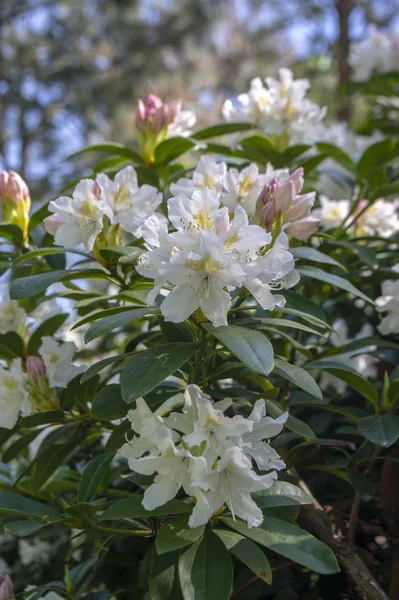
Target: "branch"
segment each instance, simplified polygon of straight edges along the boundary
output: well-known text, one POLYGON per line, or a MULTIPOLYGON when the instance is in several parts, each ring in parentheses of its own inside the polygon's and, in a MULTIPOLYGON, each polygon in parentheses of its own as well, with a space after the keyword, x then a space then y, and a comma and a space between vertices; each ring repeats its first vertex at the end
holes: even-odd
MULTIPOLYGON (((231 597, 230 595, 230 600, 235 600, 243 592, 259 581, 261 581, 260 577, 256 576, 246 582, 241 586, 232 592, 231 597)), ((298 566, 296 562, 292 561, 288 561, 277 565, 271 569, 272 573, 288 568, 292 568, 293 567, 298 566)))
POLYGON ((320 505, 314 497, 303 480, 299 479, 298 485, 311 496, 313 503, 301 507, 301 515, 307 524, 309 528, 315 535, 318 538, 331 548, 335 554, 337 559, 351 580, 360 598, 370 600, 389 600, 387 595, 374 578, 366 565, 354 550, 343 538, 334 535, 331 522, 320 505))

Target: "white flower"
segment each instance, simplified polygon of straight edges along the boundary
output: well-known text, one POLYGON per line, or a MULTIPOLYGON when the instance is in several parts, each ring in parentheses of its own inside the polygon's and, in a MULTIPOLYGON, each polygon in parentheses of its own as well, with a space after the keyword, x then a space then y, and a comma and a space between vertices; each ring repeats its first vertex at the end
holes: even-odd
POLYGON ((227 449, 214 468, 194 474, 193 485, 199 488, 208 490, 206 494, 206 498, 209 508, 198 509, 190 524, 192 527, 206 524, 213 514, 222 508, 225 503, 231 511, 234 517, 239 517, 247 522, 249 528, 258 527, 263 521, 262 511, 251 497, 251 493, 270 488, 277 477, 277 473, 273 471, 260 477, 253 471, 251 462, 239 447, 233 447, 227 449))
POLYGON ((365 81, 369 79, 374 72, 381 73, 386 73, 396 70, 399 60, 399 47, 396 37, 396 32, 391 32, 387 33, 379 31, 374 25, 370 25, 368 31, 368 37, 359 42, 352 44, 352 54, 350 60, 351 64, 354 69, 355 80, 360 81, 365 81))
POLYGON ((288 135, 291 144, 304 143, 312 143, 317 139, 320 125, 326 114, 326 107, 322 108, 305 97, 310 85, 307 79, 294 80, 292 71, 283 68, 279 70, 279 79, 265 78, 266 86, 265 88, 260 78, 252 79, 250 91, 246 94, 240 94, 235 101, 227 100, 223 107, 223 115, 226 121, 247 121, 257 124, 260 130, 269 135, 288 135))
POLYGON ((24 416, 32 412, 32 407, 29 398, 26 373, 22 371, 21 359, 18 358, 13 360, 8 370, 4 366, 0 364, 0 427, 8 429, 12 429, 17 422, 20 412, 24 416))
POLYGON ((103 229, 103 218, 105 214, 108 216, 109 212, 103 202, 98 200, 93 189, 95 182, 90 179, 84 179, 78 183, 72 195, 72 198, 65 196, 60 197, 49 203, 49 212, 55 213, 44 220, 44 224, 48 232, 54 236, 55 243, 60 246, 69 247, 77 246, 82 243, 90 250, 92 250, 97 236, 103 229))
POLYGON ((265 115, 270 112, 271 98, 269 90, 265 88, 261 79, 258 76, 251 81, 249 92, 240 94, 235 101, 226 100, 223 106, 222 111, 225 120, 229 122, 249 121, 248 122, 263 124, 265 115))
POLYGON ((166 503, 174 498, 181 487, 189 496, 202 497, 202 493, 194 489, 191 482, 192 471, 196 462, 200 465, 200 469, 205 469, 207 465, 205 458, 193 456, 190 452, 183 447, 177 448, 171 440, 161 456, 151 454, 142 458, 134 459, 130 459, 129 464, 130 468, 136 472, 145 475, 150 475, 156 472, 157 474, 153 482, 145 492, 142 504, 146 510, 151 510, 166 503))
POLYGON ((0 283, 0 334, 4 334, 13 331, 17 331, 20 327, 24 325, 27 317, 25 310, 19 306, 18 302, 10 299, 9 292, 9 287, 7 283, 0 283))
POLYGON ((234 168, 228 169, 225 180, 225 186, 226 190, 223 194, 221 200, 223 205, 228 207, 231 213, 238 206, 242 206, 245 210, 248 216, 254 216, 256 211, 256 206, 257 200, 264 186, 271 180, 273 176, 264 175, 260 175, 257 165, 253 163, 247 167, 240 171, 234 168))
POLYGON ((313 210, 312 215, 321 220, 321 226, 325 229, 329 229, 341 226, 348 215, 349 215, 351 202, 348 200, 331 200, 327 197, 323 195, 319 197, 321 208, 313 210))
POLYGON ((395 333, 399 333, 399 280, 387 280, 382 283, 382 296, 376 299, 376 302, 379 312, 387 312, 388 314, 383 317, 378 327, 379 332, 383 335, 389 335, 395 333))
POLYGON ((128 166, 115 175, 114 182, 106 175, 102 173, 98 175, 96 180, 100 187, 101 191, 101 200, 110 208, 110 219, 112 224, 119 224, 124 231, 137 235, 140 233, 140 227, 143 223, 158 207, 162 201, 162 194, 158 193, 157 189, 149 185, 139 186, 135 169, 131 166, 128 166))
POLYGON ((121 456, 127 458, 129 462, 129 466, 133 469, 131 459, 135 459, 140 457, 146 452, 156 453, 160 454, 165 448, 169 446, 170 442, 177 441, 179 436, 164 424, 163 418, 154 414, 143 399, 139 398, 136 403, 137 408, 129 411, 127 415, 131 423, 131 427, 138 436, 134 437, 123 445, 120 451, 121 456))
POLYGON ((395 199, 391 201, 387 201, 383 199, 379 199, 374 203, 373 203, 355 223, 356 232, 361 235, 375 235, 386 238, 399 231, 399 219, 398 215, 399 207, 399 200, 395 199))
POLYGON ((207 188, 220 196, 224 188, 225 179, 227 168, 226 163, 217 161, 213 156, 207 155, 203 155, 200 159, 197 166, 194 171, 191 178, 185 178, 179 179, 176 183, 172 183, 170 187, 171 193, 175 196, 191 196, 195 190, 200 190, 207 188))
POLYGON ((242 436, 244 453, 256 462, 258 469, 265 471, 273 469, 280 470, 285 468, 285 464, 276 451, 265 441, 281 432, 288 418, 288 413, 286 412, 276 419, 266 416, 266 410, 265 401, 263 399, 256 401, 252 411, 247 420, 253 422, 253 427, 251 431, 242 436))
MULTIPOLYGON (((155 287, 147 299, 150 304, 154 303, 156 295, 165 287, 173 287, 161 305, 161 310, 166 319, 173 322, 182 322, 199 308, 215 326, 227 325, 227 313, 231 306, 230 292, 245 285, 264 307, 270 308, 285 301, 280 295, 273 300, 272 289, 283 287, 294 264, 293 256, 288 251, 288 240, 283 234, 265 254, 261 250, 272 241, 271 235, 262 228, 248 223, 248 216, 242 207, 238 205, 231 221, 226 207, 221 208, 215 192, 206 188, 194 191, 191 197, 181 195, 170 199, 168 203, 169 218, 177 230, 168 236, 165 225, 154 219, 144 224, 143 234, 151 250, 140 257, 137 269, 141 274, 154 279, 155 287)), ((298 281, 295 276, 290 285, 298 281)))
POLYGON ((71 380, 85 369, 85 367, 77 367, 71 364, 76 350, 76 345, 72 342, 66 342, 62 344, 49 336, 42 337, 42 343, 39 349, 39 353, 45 365, 48 380, 51 387, 58 387, 65 388, 71 380))
POLYGON ((167 132, 166 137, 168 138, 178 136, 183 137, 187 137, 192 134, 192 130, 196 123, 197 119, 195 113, 189 110, 179 110, 176 114, 172 123, 167 126, 167 132))
POLYGON ((228 286, 241 287, 245 280, 246 275, 242 268, 225 251, 223 244, 214 231, 201 231, 198 251, 185 252, 172 255, 170 262, 161 272, 165 274, 168 281, 175 286, 162 303, 161 310, 166 319, 173 322, 182 322, 200 307, 204 314, 215 326, 227 325, 227 314, 231 306, 231 298, 229 293, 223 290, 228 286))
POLYGON ((23 566, 27 566, 33 563, 42 562, 50 555, 51 547, 49 543, 38 539, 31 541, 25 539, 21 539, 18 543, 18 548, 20 561, 23 566))
POLYGON ((189 520, 189 527, 195 527, 205 524, 225 503, 234 514, 248 521, 249 526, 258 526, 263 520, 262 513, 249 494, 270 487, 277 476, 276 472, 285 466, 275 450, 263 441, 275 435, 282 429, 288 415, 283 415, 275 420, 265 416, 265 401, 258 401, 248 419, 238 415, 229 418, 223 413, 232 406, 232 400, 227 398, 215 403, 195 385, 189 385, 182 396, 174 400, 179 404, 184 400, 182 412, 173 412, 165 418, 154 415, 142 399, 138 403, 138 408, 129 414, 133 428, 139 437, 123 446, 120 453, 128 458, 130 468, 136 472, 146 475, 156 474, 154 481, 145 492, 142 504, 149 511, 173 499, 181 488, 196 501, 189 520), (252 457, 257 463, 259 468, 271 472, 262 476, 255 475, 252 465, 252 457))

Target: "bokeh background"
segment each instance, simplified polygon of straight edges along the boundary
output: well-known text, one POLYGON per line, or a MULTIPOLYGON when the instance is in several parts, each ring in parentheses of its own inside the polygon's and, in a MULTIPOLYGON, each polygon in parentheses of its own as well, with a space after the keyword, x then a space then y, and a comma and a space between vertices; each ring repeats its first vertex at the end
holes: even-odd
POLYGON ((350 79, 349 56, 351 43, 365 37, 369 23, 399 32, 399 0, 0 0, 0 168, 17 170, 29 183, 35 199, 39 201, 64 185, 75 167, 64 158, 86 145, 106 139, 132 145, 134 138, 134 112, 137 99, 152 91, 167 100, 179 98, 198 115, 198 126, 221 120, 220 109, 224 99, 247 89, 252 77, 276 76, 279 67, 287 66, 293 69, 295 77, 308 77, 312 83, 310 98, 328 107, 328 118, 350 120, 355 127, 362 128, 362 106, 342 92, 350 79))

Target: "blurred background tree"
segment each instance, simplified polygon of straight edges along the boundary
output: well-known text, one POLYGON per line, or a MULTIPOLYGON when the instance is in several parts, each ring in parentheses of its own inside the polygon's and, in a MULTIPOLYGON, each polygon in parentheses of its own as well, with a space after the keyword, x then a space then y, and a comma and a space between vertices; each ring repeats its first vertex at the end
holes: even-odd
POLYGON ((104 139, 132 143, 135 102, 151 91, 167 99, 181 98, 187 107, 196 109, 200 126, 217 117, 222 101, 228 96, 247 89, 250 79, 256 76, 274 76, 279 66, 291 66, 296 77, 309 77, 313 83, 311 98, 329 107, 329 118, 351 119, 352 102, 338 92, 350 79, 348 60, 350 41, 364 36, 369 22, 384 27, 397 27, 399 0, 205 0, 1 0, 0 8, 0 167, 17 169, 30 182, 37 200, 50 190, 60 188, 73 169, 62 159, 85 145, 104 139))

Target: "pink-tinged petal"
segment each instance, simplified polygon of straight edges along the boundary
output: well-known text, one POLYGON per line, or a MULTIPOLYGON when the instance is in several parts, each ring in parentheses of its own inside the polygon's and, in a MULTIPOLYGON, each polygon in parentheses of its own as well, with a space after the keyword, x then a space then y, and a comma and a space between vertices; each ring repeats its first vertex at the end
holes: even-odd
POLYGON ((320 223, 320 220, 313 217, 307 217, 307 218, 297 222, 293 223, 286 228, 285 231, 288 234, 299 240, 306 240, 310 235, 316 231, 320 223))

